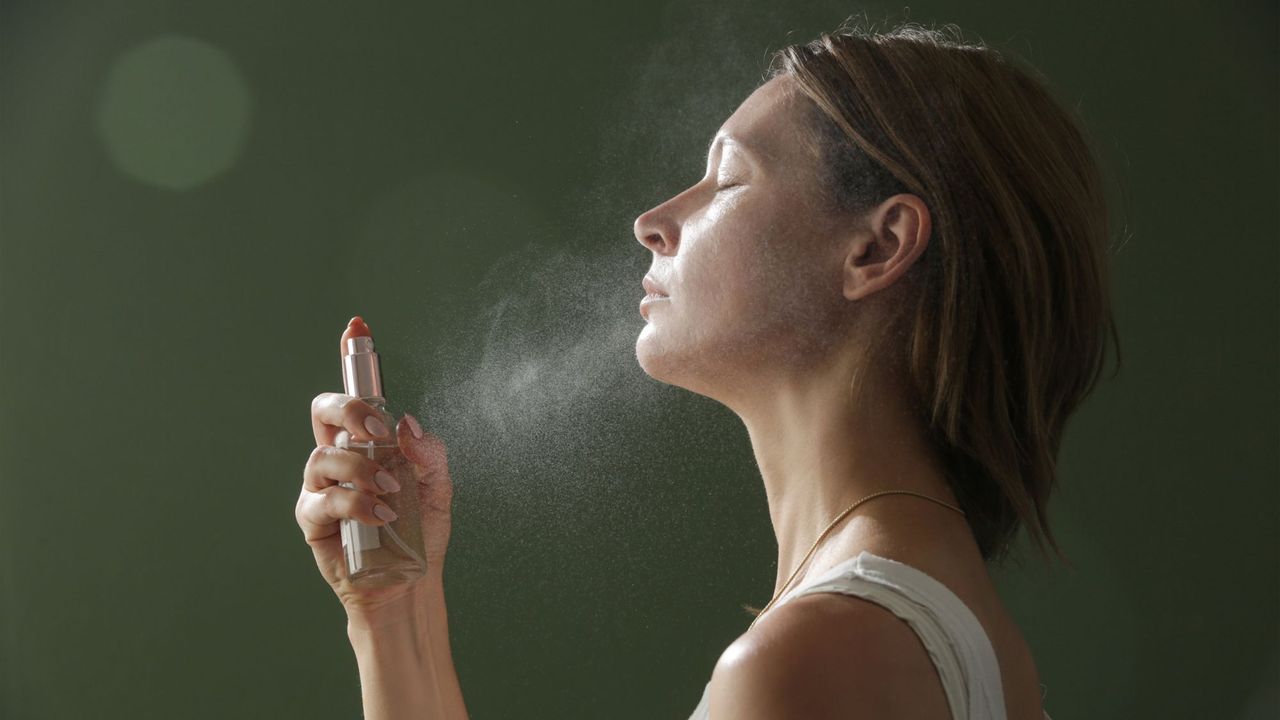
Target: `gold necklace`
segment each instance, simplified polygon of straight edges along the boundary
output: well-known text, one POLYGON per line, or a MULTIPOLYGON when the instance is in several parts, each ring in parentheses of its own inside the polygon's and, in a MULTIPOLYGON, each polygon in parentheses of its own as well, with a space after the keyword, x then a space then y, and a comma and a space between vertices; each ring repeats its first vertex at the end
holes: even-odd
POLYGON ((879 496, 890 494, 907 494, 923 498, 944 506, 965 515, 964 511, 959 508, 931 497, 910 491, 881 491, 868 496, 861 499, 839 514, 816 539, 793 573, 756 617, 748 628, 749 631, 781 596, 798 574, 821 541, 840 521, 862 503, 879 496))

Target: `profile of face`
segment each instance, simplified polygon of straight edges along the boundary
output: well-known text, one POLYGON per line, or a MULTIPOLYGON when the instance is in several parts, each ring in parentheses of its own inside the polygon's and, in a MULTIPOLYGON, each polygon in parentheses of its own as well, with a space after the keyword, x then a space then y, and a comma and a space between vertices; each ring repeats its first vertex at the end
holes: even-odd
POLYGON ((706 174, 696 183, 639 216, 633 225, 636 239, 652 252, 652 263, 644 282, 646 292, 659 292, 667 297, 643 302, 640 309, 647 322, 636 341, 636 357, 644 371, 657 380, 725 401, 825 362, 849 339, 857 311, 853 301, 887 282, 873 270, 859 279, 857 266, 885 265, 872 232, 861 233, 861 220, 840 216, 820 202, 818 158, 801 137, 807 99, 798 93, 790 76, 780 75, 759 86, 722 125, 710 148, 706 174))

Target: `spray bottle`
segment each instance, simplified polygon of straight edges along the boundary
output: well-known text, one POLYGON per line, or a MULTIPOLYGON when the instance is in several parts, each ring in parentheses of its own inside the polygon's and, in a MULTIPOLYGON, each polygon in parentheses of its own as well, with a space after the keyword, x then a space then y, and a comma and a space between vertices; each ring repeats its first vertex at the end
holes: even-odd
MULTIPOLYGON (((412 464, 399 449, 396 433, 369 441, 354 441, 348 431, 342 429, 335 438, 335 446, 357 452, 375 461, 395 476, 402 490, 379 497, 398 515, 396 519, 383 525, 369 525, 354 519, 340 520, 341 538, 350 581, 354 586, 373 587, 412 582, 425 574, 427 569, 420 522, 418 490, 419 482, 412 464)), ((384 396, 379 355, 374 349, 373 339, 367 325, 357 315, 343 334, 341 346, 342 375, 345 393, 361 399, 378 411, 380 419, 386 427, 394 429, 401 413, 390 413, 384 396)), ((343 487, 356 489, 353 483, 340 483, 343 487)))

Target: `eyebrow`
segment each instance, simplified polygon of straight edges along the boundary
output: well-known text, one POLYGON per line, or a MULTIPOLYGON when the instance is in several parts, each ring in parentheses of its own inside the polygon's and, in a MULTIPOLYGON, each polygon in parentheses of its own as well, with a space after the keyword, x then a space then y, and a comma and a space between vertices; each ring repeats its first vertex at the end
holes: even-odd
POLYGON ((707 153, 708 165, 710 162, 711 156, 717 145, 722 145, 732 144, 746 155, 752 163, 759 165, 763 157, 762 153, 737 137, 728 133, 721 132, 714 137, 712 142, 708 149, 707 153))
POLYGON ((758 155, 758 152, 749 145, 736 136, 726 133, 719 133, 713 140, 708 149, 709 156, 717 144, 731 144, 735 145, 749 154, 758 155))

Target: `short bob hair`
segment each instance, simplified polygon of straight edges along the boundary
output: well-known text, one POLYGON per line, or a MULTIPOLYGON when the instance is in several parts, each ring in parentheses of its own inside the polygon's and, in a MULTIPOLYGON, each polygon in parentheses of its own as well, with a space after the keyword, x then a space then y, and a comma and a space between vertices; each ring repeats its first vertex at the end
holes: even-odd
MULTIPOLYGON (((933 444, 945 461, 949 483, 961 503, 985 561, 1004 563, 1019 528, 1025 524, 1046 561, 1046 542, 1070 565, 1050 530, 1046 508, 1055 484, 1056 459, 1067 419, 1094 388, 1102 371, 1108 337, 1114 338, 1118 373, 1120 347, 1108 291, 1109 221, 1101 173, 1092 149, 1072 115, 1054 101, 1043 83, 986 46, 964 42, 956 25, 928 30, 910 22, 880 33, 849 26, 773 53, 765 78, 786 74, 796 81, 811 122, 801 131, 821 162, 818 171, 826 205, 834 211, 862 213, 895 193, 914 193, 931 209, 933 234, 924 254, 908 273, 916 293, 882 329, 890 342, 868 343, 862 352, 898 352, 911 397, 933 444)), ((853 376, 850 399, 856 398, 861 376, 853 376)))

